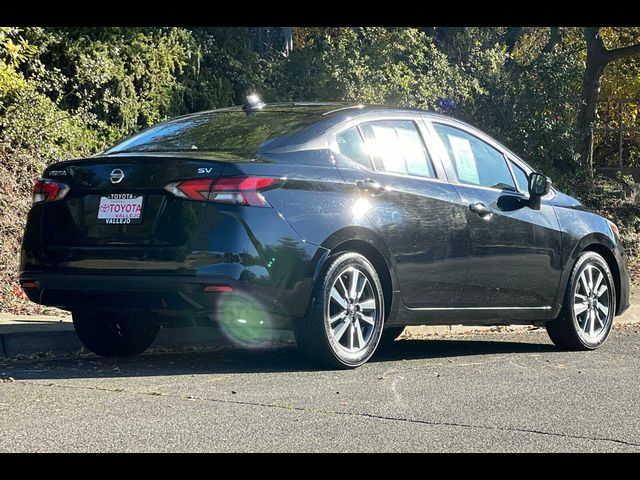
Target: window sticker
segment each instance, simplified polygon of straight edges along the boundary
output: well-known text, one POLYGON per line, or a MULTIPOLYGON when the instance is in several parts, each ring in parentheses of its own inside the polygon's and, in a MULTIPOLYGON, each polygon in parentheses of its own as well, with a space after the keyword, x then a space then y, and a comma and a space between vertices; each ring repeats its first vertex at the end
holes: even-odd
POLYGON ((451 135, 447 135, 449 140, 454 157, 455 164, 458 177, 461 182, 475 184, 479 184, 480 182, 475 159, 470 143, 467 139, 451 135))

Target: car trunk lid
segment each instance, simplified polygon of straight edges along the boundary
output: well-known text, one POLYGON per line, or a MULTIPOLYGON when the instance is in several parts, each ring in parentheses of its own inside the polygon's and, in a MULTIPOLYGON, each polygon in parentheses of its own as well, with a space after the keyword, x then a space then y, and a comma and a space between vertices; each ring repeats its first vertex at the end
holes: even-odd
POLYGON ((177 180, 205 178, 218 178, 227 161, 198 156, 145 154, 141 155, 130 155, 120 154, 58 163, 48 168, 43 177, 67 184, 70 188, 64 199, 45 203, 42 231, 43 244, 55 246, 183 245, 188 242, 207 204, 176 198, 164 190, 165 185, 177 180))

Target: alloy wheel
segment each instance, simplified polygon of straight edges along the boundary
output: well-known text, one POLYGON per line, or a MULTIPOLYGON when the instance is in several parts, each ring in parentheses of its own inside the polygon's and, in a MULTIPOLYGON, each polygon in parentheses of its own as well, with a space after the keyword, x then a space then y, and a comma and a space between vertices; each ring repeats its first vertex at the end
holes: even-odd
POLYGON ((379 309, 379 300, 371 282, 362 270, 354 266, 350 266, 342 271, 336 278, 331 288, 325 319, 331 336, 339 347, 349 353, 357 353, 366 348, 372 339, 375 327, 380 318, 379 309))
POLYGON ((605 272, 598 266, 590 263, 581 273, 575 286, 573 302, 573 310, 575 319, 581 335, 593 341, 606 332, 613 316, 610 311, 612 304, 612 290, 605 272))

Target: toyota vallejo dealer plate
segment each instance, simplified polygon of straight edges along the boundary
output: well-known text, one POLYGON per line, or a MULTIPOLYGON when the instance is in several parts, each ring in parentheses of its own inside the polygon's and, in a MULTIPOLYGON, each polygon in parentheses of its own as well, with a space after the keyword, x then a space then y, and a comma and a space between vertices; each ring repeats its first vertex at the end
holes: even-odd
POLYGON ((128 194, 124 193, 122 194, 113 194, 101 197, 99 206, 97 219, 100 223, 109 224, 139 224, 142 220, 142 213, 144 196, 140 195, 128 194))

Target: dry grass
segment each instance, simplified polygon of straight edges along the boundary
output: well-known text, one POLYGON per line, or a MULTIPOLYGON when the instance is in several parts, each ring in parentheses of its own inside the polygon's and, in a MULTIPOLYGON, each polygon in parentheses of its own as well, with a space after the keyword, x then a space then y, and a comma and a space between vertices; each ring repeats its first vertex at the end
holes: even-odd
POLYGON ((20 248, 24 226, 31 203, 31 189, 34 183, 46 166, 45 162, 24 151, 20 152, 10 148, 6 145, 0 143, 0 312, 20 314, 35 314, 52 313, 57 310, 40 306, 29 301, 20 287, 18 281, 18 271, 20 255, 20 248))

